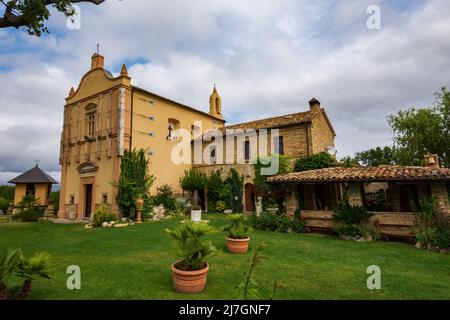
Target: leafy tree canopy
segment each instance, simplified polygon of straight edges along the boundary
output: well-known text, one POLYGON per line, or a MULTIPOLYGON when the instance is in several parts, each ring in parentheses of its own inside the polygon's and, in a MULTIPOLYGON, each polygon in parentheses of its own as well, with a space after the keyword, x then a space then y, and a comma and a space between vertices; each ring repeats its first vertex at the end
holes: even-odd
POLYGON ((300 172, 310 170, 325 168, 333 166, 336 164, 335 158, 325 151, 320 153, 316 154, 299 158, 296 162, 294 168, 294 172, 300 172))
POLYGON ((430 108, 421 109, 411 108, 405 111, 400 111, 396 114, 389 116, 388 121, 394 133, 394 138, 395 146, 398 150, 398 163, 406 165, 423 165, 424 157, 427 153, 433 153, 438 155, 442 164, 446 167, 450 166, 450 91, 442 87, 441 91, 435 94, 436 101, 430 108))
POLYGON ((48 33, 48 29, 44 26, 50 15, 49 7, 52 7, 66 16, 71 16, 75 14, 71 4, 76 3, 86 2, 98 5, 104 2, 104 0, 0 0, 0 5, 4 5, 5 9, 4 10, 3 17, 0 17, 0 28, 14 27, 17 28, 23 27, 27 33, 31 35, 40 36, 44 33, 48 33))

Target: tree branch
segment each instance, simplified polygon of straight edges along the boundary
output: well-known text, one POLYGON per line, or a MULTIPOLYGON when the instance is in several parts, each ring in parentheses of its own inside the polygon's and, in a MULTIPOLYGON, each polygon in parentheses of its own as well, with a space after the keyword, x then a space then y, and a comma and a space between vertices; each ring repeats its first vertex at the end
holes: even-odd
MULTIPOLYGON (((0 28, 13 27, 18 28, 27 25, 27 21, 26 17, 22 14, 14 14, 13 10, 18 0, 13 0, 7 3, 5 12, 2 18, 0 18, 0 28)), ((86 2, 94 4, 99 5, 106 0, 71 0, 70 3, 77 3, 86 2)), ((46 6, 56 3, 54 0, 42 0, 42 3, 46 6)), ((5 4, 2 0, 1 3, 5 4)))

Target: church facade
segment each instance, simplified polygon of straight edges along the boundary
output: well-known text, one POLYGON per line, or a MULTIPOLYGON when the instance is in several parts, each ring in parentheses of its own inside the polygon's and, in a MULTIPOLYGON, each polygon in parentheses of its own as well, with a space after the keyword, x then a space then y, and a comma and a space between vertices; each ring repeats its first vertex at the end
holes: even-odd
MULTIPOLYGON (((227 126, 223 117, 221 98, 215 86, 210 97, 209 114, 138 87, 132 85, 126 66, 122 66, 120 74, 116 78, 104 68, 104 57, 98 54, 93 54, 91 64, 91 68, 81 79, 77 89, 71 88, 64 107, 64 118, 60 149, 61 180, 59 217, 75 219, 90 218, 96 207, 103 203, 109 204, 115 212, 119 211, 116 203, 117 189, 113 184, 119 180, 121 159, 125 150, 144 149, 149 160, 149 173, 155 176, 156 180, 150 191, 154 195, 157 187, 166 184, 171 185, 175 192, 181 194, 179 179, 186 169, 197 166, 207 174, 219 168, 225 168, 224 172, 235 166, 246 178, 247 199, 251 189, 247 187, 252 181, 251 157, 246 155, 253 153, 257 147, 248 138, 244 139, 242 147, 238 145, 232 150, 234 154, 244 153, 244 164, 224 164, 216 161, 201 163, 173 161, 174 150, 185 140, 184 146, 193 147, 197 138, 207 132, 218 132, 226 136, 228 130, 246 130, 277 129, 277 144, 278 152, 294 158, 324 151, 334 146, 335 132, 324 110, 316 99, 310 100, 310 109, 299 113, 227 126), (178 132, 188 133, 183 135, 178 132)), ((215 160, 218 150, 201 141, 202 154, 210 154, 215 160)), ((250 210, 252 205, 245 205, 250 210)))

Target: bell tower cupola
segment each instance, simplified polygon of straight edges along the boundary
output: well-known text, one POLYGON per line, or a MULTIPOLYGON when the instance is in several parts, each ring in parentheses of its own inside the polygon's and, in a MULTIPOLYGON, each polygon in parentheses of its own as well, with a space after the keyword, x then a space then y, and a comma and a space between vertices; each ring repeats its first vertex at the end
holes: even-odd
POLYGON ((218 118, 223 119, 221 102, 221 98, 217 91, 215 84, 214 87, 212 94, 210 96, 210 109, 209 114, 213 116, 218 118))

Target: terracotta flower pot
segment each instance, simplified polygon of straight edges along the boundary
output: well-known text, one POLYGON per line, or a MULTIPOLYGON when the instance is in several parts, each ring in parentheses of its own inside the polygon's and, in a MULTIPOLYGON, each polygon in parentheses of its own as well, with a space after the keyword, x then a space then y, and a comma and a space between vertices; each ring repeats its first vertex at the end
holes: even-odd
POLYGON ((228 237, 227 238, 227 248, 230 253, 236 253, 243 254, 247 253, 248 249, 249 243, 250 238, 248 237, 244 239, 236 239, 228 237))
POLYGON ((180 270, 175 267, 180 261, 178 261, 172 264, 173 287, 176 291, 182 293, 199 293, 203 291, 205 287, 207 278, 207 273, 209 269, 208 263, 206 263, 206 267, 200 270, 194 271, 186 271, 180 270))

